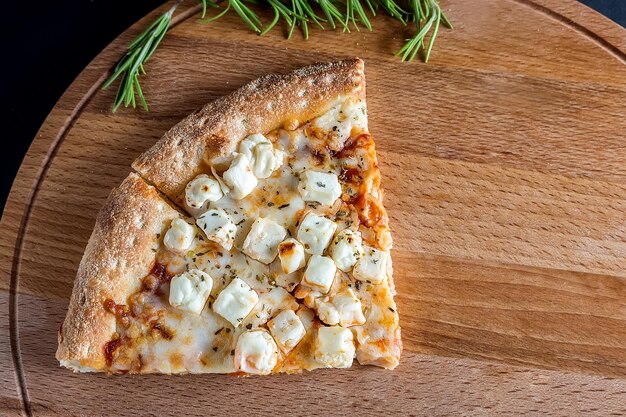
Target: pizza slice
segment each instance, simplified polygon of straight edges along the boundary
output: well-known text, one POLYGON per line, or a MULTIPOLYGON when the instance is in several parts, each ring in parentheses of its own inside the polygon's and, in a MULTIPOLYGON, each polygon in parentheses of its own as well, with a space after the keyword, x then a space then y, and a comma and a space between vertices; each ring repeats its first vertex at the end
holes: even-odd
POLYGON ((132 165, 139 175, 131 174, 111 196, 100 214, 82 260, 66 320, 60 331, 58 357, 62 364, 75 370, 117 373, 212 373, 263 374, 300 371, 326 367, 349 368, 355 358, 362 364, 372 364, 391 369, 397 367, 402 349, 390 253, 392 242, 382 196, 374 143, 368 131, 363 61, 355 59, 306 67, 288 74, 265 76, 216 101, 184 119, 132 165), (163 193, 180 211, 171 207, 154 188, 163 193))

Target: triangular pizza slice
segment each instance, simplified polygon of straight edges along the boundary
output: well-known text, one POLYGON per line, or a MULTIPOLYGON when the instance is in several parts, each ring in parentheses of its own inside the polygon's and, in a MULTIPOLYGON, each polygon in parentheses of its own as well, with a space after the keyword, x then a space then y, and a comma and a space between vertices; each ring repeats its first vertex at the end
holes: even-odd
POLYGON ((288 74, 265 76, 212 103, 180 122, 132 165, 143 179, 132 173, 111 196, 99 216, 79 270, 66 321, 61 329, 57 358, 70 369, 116 373, 214 373, 263 374, 300 371, 324 367, 349 368, 355 358, 362 364, 372 364, 392 369, 397 366, 402 349, 390 255, 392 240, 384 207, 374 143, 368 131, 363 61, 355 59, 306 67, 288 74), (165 194, 185 215, 170 207, 149 183, 165 194))

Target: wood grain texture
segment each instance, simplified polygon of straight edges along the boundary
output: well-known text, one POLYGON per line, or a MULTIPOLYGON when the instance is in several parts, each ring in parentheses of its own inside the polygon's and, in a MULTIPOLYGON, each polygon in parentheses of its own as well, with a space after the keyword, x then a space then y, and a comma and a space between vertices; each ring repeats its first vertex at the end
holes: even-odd
POLYGON ((184 12, 148 65, 144 88, 152 112, 109 111, 115 91, 98 88, 130 39, 163 9, 156 10, 107 47, 73 83, 45 122, 22 165, 2 217, 0 243, 0 415, 260 415, 277 414, 444 415, 457 414, 626 415, 626 116, 626 31, 572 0, 449 0, 442 2, 456 29, 442 31, 430 64, 402 64, 391 55, 405 37, 397 25, 382 16, 373 20, 376 31, 342 35, 314 30, 312 41, 285 40, 279 30, 262 38, 244 31, 234 16, 212 24, 198 24, 197 8, 184 12), (394 373, 370 367, 312 372, 304 375, 245 379, 222 376, 131 376, 76 375, 58 367, 54 358, 56 332, 64 316, 76 270, 97 213, 111 189, 129 173, 131 161, 187 113, 261 75, 275 71, 285 71, 320 60, 337 59, 358 55, 366 60, 370 128, 376 140, 395 244, 393 255, 405 350, 401 364, 394 373))

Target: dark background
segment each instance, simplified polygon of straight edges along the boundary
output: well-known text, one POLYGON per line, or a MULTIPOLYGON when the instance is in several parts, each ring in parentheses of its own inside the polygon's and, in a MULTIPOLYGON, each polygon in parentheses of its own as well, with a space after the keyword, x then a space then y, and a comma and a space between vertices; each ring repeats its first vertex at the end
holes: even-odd
MULTIPOLYGON (((2 41, 1 89, 3 126, 0 153, 0 210, 3 209, 11 185, 25 153, 43 121, 61 95, 79 73, 99 52, 122 32, 143 16, 164 2, 156 0, 88 0, 36 1, 17 0, 3 3, 3 8, 2 41)), ((581 0, 586 4, 626 27, 626 0, 581 0)))

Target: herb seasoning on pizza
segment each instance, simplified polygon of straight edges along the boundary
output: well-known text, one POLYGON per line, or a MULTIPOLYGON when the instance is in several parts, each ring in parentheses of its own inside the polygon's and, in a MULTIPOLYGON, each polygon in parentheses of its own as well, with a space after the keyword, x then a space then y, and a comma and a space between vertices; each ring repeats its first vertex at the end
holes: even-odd
POLYGON ((112 193, 99 216, 81 262, 65 322, 60 329, 57 356, 62 365, 77 371, 101 371, 112 373, 204 373, 269 374, 327 367, 346 368, 357 362, 392 369, 397 366, 402 349, 390 255, 392 240, 384 207, 374 143, 368 131, 363 61, 356 59, 304 67, 289 74, 265 76, 208 105, 184 119, 132 165, 138 174, 132 174, 112 193))

